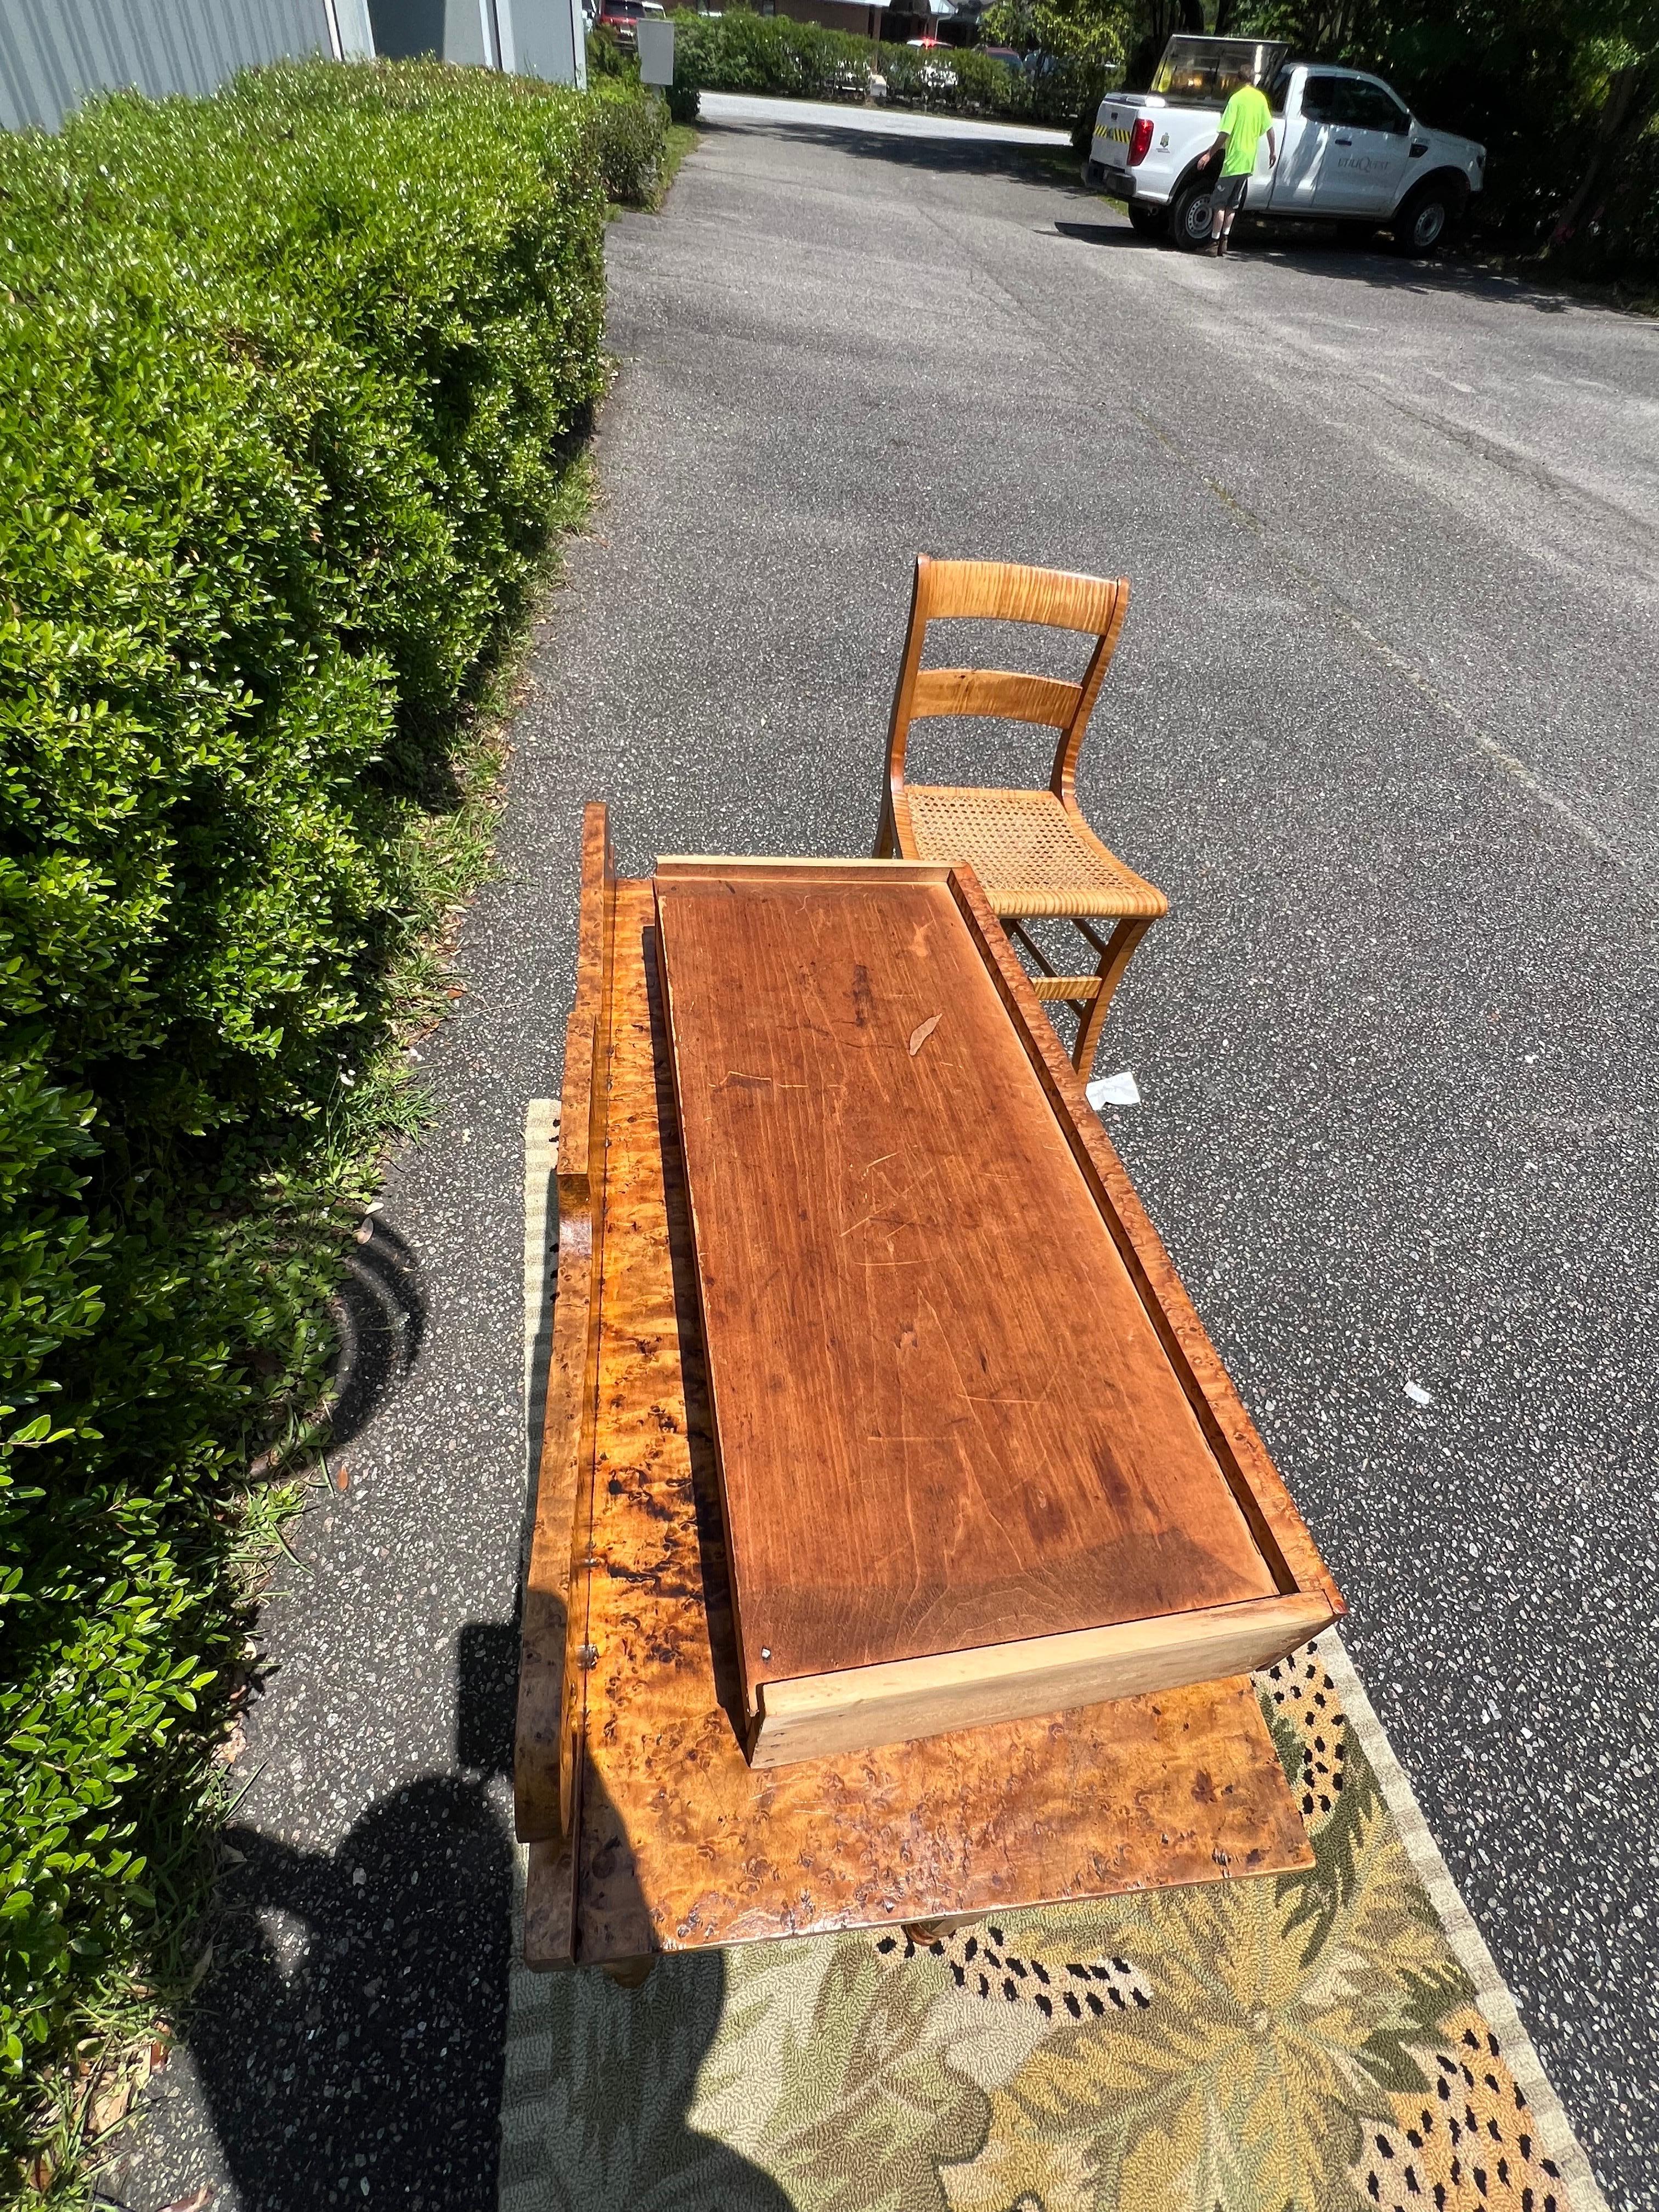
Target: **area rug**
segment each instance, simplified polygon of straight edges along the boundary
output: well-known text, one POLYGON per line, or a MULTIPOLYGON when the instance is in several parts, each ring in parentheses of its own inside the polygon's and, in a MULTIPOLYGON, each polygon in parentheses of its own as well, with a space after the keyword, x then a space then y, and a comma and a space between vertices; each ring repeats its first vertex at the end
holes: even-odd
MULTIPOLYGON (((513 1975, 502 2118, 501 2212, 1605 2212, 1605 2205, 1483 1943, 1459 1899, 1334 1632, 1257 1679, 1257 1689, 1309 1830, 1316 1863, 1304 1872, 1012 1914, 918 1948, 896 1929, 664 1960, 639 1992, 621 1992, 597 1974, 513 1975)), ((546 1221, 537 1214, 557 1125, 542 1104, 528 1125, 526 1274, 533 1403, 546 1221)))

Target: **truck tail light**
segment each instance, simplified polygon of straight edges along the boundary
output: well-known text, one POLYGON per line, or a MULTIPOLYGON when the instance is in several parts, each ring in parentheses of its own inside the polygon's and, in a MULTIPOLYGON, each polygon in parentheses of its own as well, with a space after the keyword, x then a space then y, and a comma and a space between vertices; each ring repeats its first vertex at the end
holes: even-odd
POLYGON ((1128 152, 1128 164, 1132 167, 1137 166, 1144 161, 1152 145, 1154 126, 1152 118, 1144 116, 1134 122, 1131 132, 1128 152))

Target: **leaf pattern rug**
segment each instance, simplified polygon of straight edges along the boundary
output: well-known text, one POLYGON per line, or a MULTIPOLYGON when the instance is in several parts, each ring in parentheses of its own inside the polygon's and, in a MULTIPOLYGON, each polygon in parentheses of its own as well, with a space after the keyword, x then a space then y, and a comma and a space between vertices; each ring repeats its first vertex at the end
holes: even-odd
MULTIPOLYGON (((621 1992, 599 1974, 512 1972, 501 2118, 499 2212, 1606 2212, 1605 2203, 1334 1631, 1256 1680, 1258 1692, 1309 1828, 1316 1863, 1303 1872, 1013 1914, 917 1948, 896 1929, 664 1959, 640 1991, 621 1992)), ((534 1100, 526 1117, 526 1446, 533 1463, 546 1363, 557 1102, 534 1100)))
POLYGON ((897 1929, 662 1960, 642 1990, 624 1994, 597 1975, 514 1976, 503 2123, 501 2212, 1596 2212, 1601 2200, 1498 1979, 1432 1850, 1395 1811, 1404 1784, 1382 1741, 1335 1638, 1327 1637, 1257 1679, 1257 1687, 1310 1830, 1316 1863, 1299 1873, 1016 1913, 917 1948, 897 1929))

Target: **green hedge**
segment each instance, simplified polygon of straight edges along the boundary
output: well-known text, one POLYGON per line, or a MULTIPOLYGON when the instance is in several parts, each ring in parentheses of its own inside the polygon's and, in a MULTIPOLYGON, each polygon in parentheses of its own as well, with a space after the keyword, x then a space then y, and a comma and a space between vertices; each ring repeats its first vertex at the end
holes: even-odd
POLYGON ((247 1464, 315 1391, 329 1345, 318 1304, 336 1277, 340 1224, 312 1203, 352 1121, 353 1085, 383 1051, 387 967, 433 920, 414 827, 453 803, 465 704, 534 575, 576 433, 601 388, 605 173, 639 183, 637 98, 595 99, 436 64, 314 64, 252 74, 208 100, 100 100, 52 137, 0 134, 0 2062, 15 2077, 0 2135, 14 2150, 24 2135, 29 2085, 86 2002, 159 1941, 154 1841, 201 1783, 198 1702, 221 1697, 235 1637, 226 1583, 247 1464))
MULTIPOLYGON (((590 102, 601 171, 609 198, 616 202, 648 207, 656 199, 662 185, 669 106, 659 95, 639 86, 636 64, 626 76, 603 74, 591 80, 590 102)), ((592 33, 589 44, 610 46, 617 52, 611 40, 592 33)))
POLYGON ((920 49, 884 42, 872 57, 870 40, 781 16, 764 17, 741 8, 714 16, 677 12, 676 86, 792 97, 861 100, 868 97, 872 64, 884 79, 886 98, 895 103, 1070 126, 1092 88, 1083 73, 1063 64, 1029 75, 974 48, 920 49))

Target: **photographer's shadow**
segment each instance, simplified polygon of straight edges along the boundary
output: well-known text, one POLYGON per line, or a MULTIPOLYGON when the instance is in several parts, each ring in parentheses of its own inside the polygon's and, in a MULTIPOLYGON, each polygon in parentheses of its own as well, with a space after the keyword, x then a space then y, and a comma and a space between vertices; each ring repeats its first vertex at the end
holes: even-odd
POLYGON ((193 2012, 188 2039, 242 2212, 311 2212, 325 2205, 399 2208, 399 2212, 497 2212, 501 2185, 511 2181, 516 2203, 567 2212, 632 2212, 643 2201, 678 2212, 788 2212, 788 2198, 770 2179, 686 2122, 700 2068, 719 2030, 726 1975, 717 1954, 664 1960, 641 1990, 627 1994, 591 1972, 514 1978, 518 1997, 508 2019, 514 1861, 497 1778, 509 1770, 519 1634, 513 1624, 473 1624, 460 1636, 458 1774, 423 1778, 371 1806, 331 1856, 299 1850, 247 1828, 234 1828, 212 1971, 193 2012), (500 2126, 508 2028, 516 2042, 508 2169, 501 2168, 500 2126))

